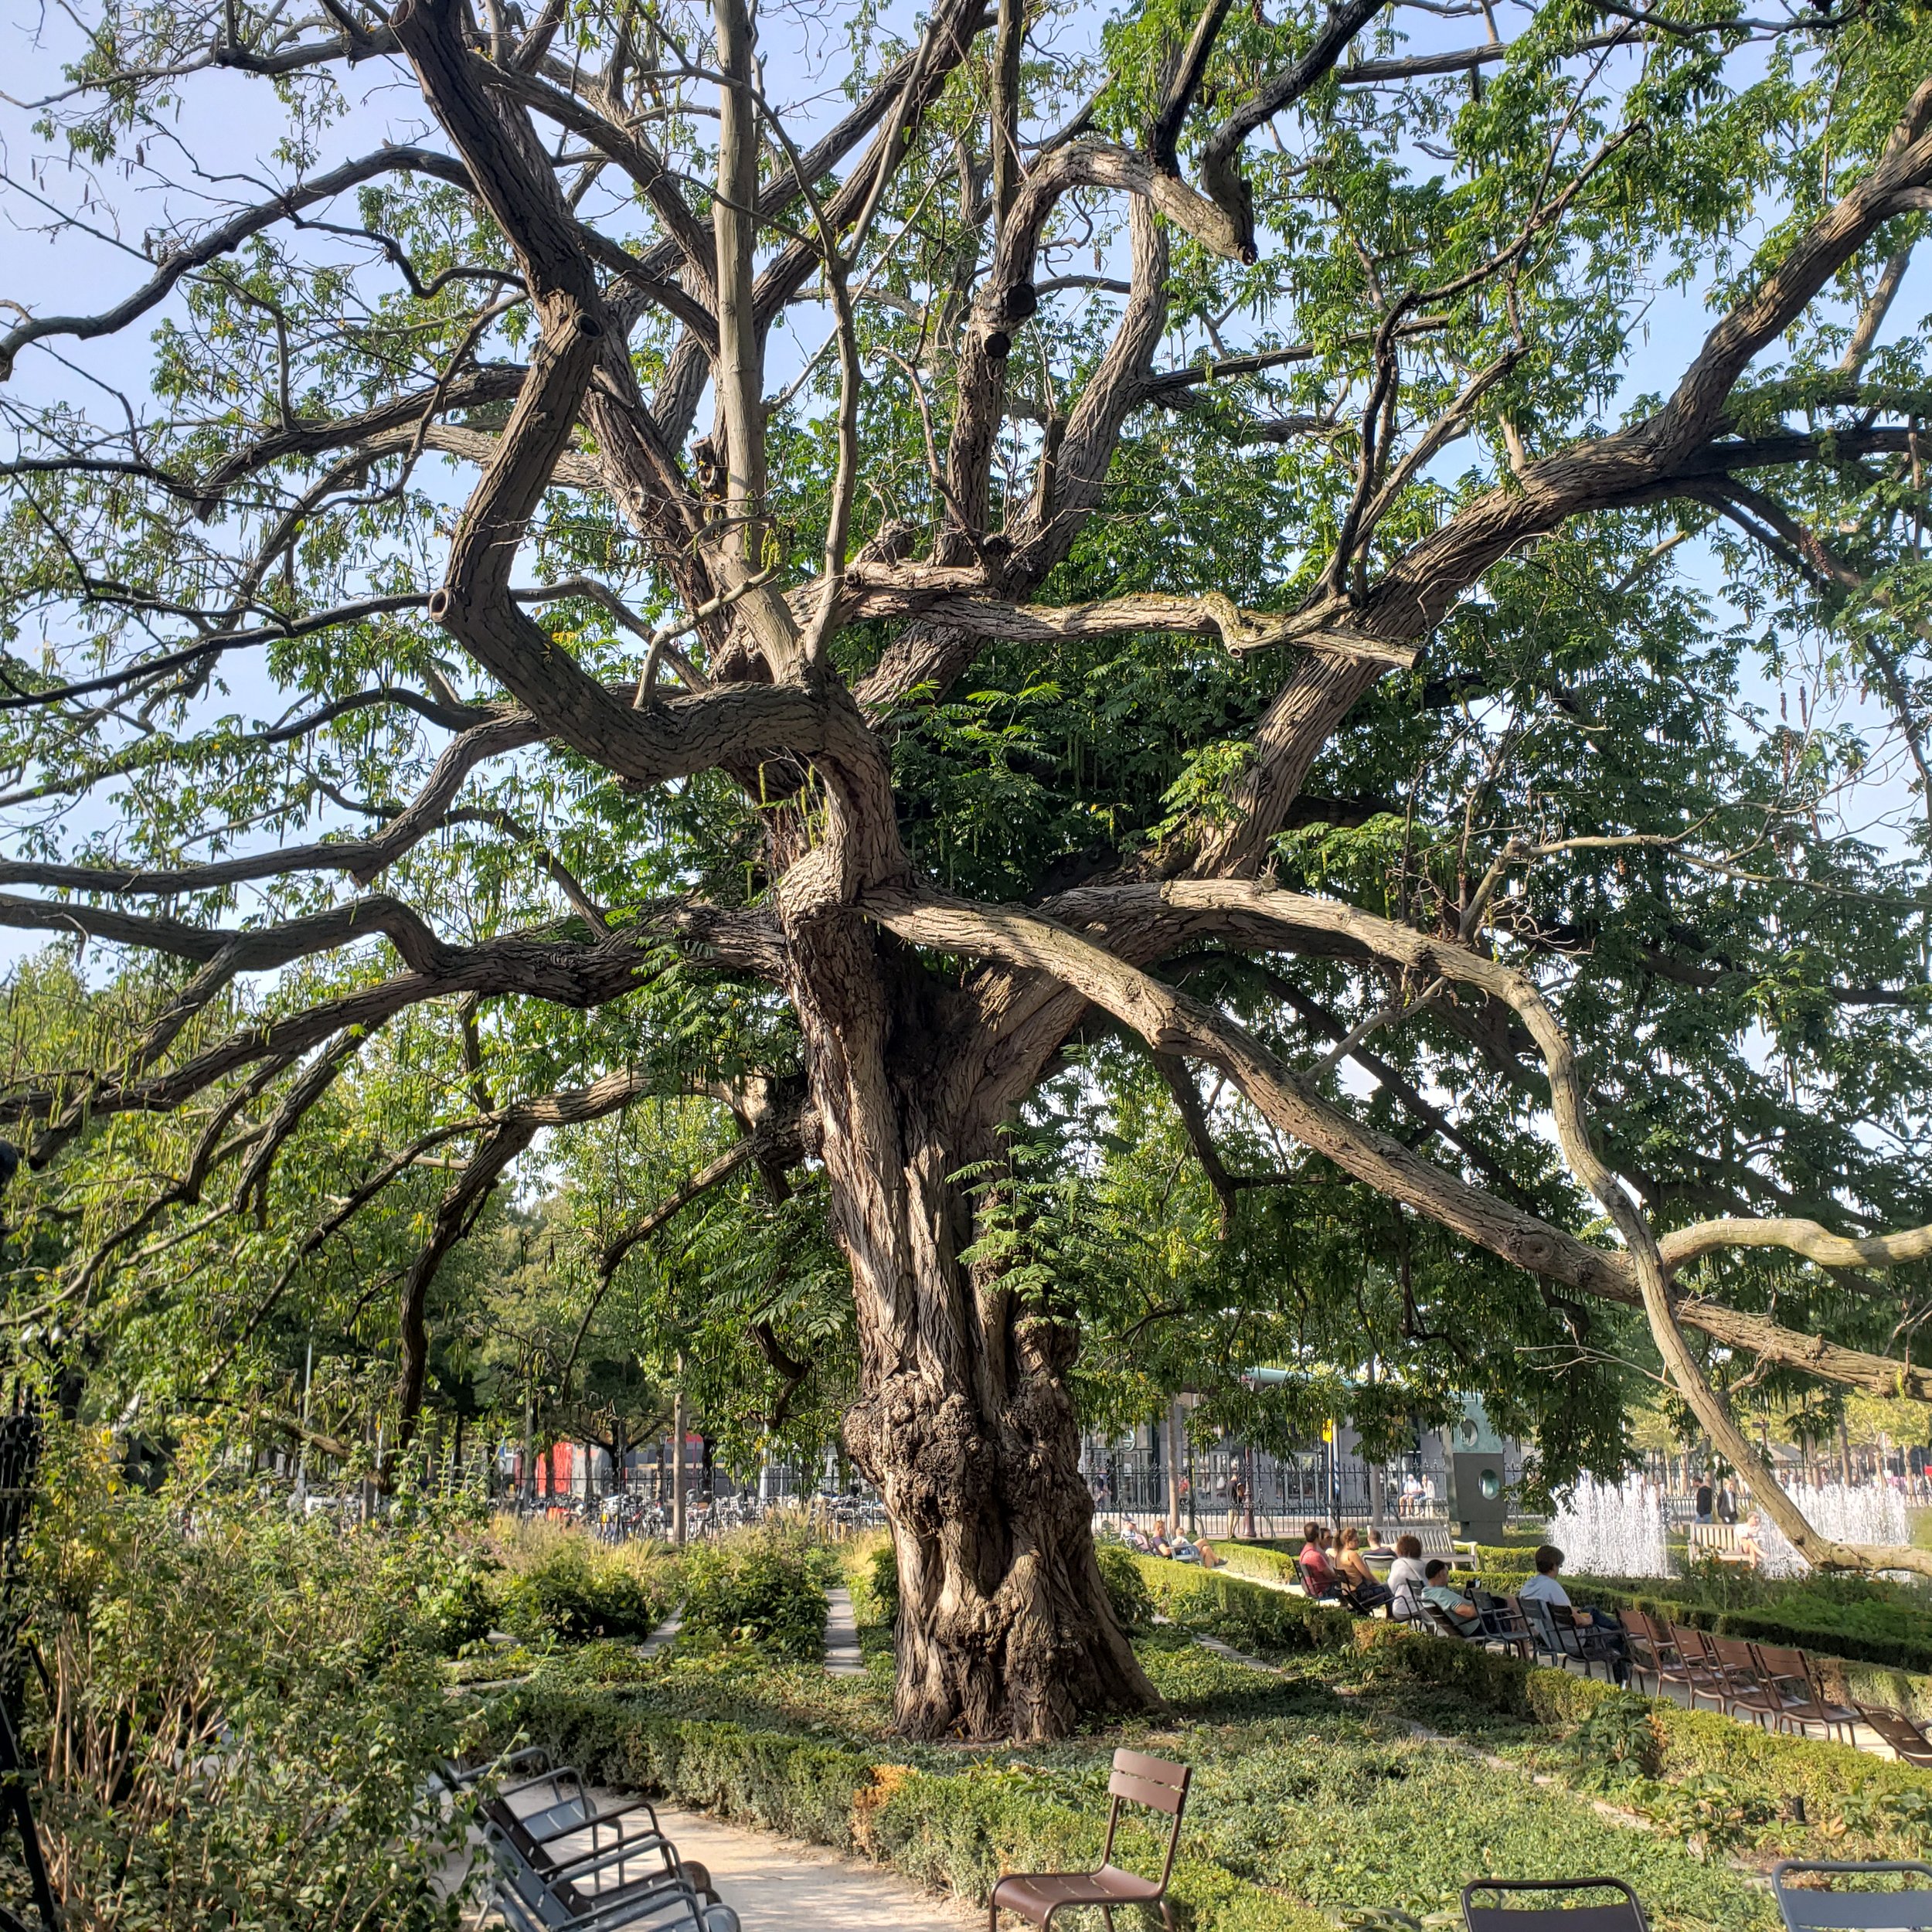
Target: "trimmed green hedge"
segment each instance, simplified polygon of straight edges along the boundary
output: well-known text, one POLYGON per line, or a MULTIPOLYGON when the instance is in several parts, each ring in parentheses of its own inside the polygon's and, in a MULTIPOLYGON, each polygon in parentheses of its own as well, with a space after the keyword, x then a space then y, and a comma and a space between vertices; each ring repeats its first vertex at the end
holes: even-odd
MULTIPOLYGON (((512 1726, 590 1777, 877 1859, 920 1881, 981 1901, 1002 1871, 1090 1866, 1098 1852, 1105 1811, 1088 1813, 1053 1801, 1026 1768, 978 1765, 955 1775, 937 1775, 876 1760, 845 1746, 727 1723, 657 1716, 625 1694, 560 1691, 533 1686, 498 1707, 499 1742, 512 1726)), ((1182 1856, 1175 1865, 1172 1893, 1199 1932, 1332 1932, 1328 1919, 1199 1859, 1182 1856)), ((1121 1855, 1148 1869, 1157 1866, 1165 1843, 1151 1829, 1123 1829, 1121 1855)))
MULTIPOLYGON (((1932 1722, 1932 1644, 1867 1636, 1799 1621, 1769 1607, 1726 1608, 1672 1597, 1662 1580, 1655 1587, 1578 1576, 1564 1580, 1576 1599, 1610 1610, 1633 1609, 1663 1620, 1728 1636, 1803 1649, 1815 1655, 1835 1695, 1869 1702, 1890 1705, 1932 1722)), ((1481 1587, 1500 1594, 1515 1594, 1526 1579, 1522 1574, 1485 1567, 1478 1577, 1481 1587)))
POLYGON ((1910 1791, 1932 1801, 1932 1774, 1838 1744, 1777 1735, 1711 1712, 1689 1712, 1665 1699, 1653 1702, 1594 1679, 1378 1622, 1364 1621, 1356 1625, 1355 1647, 1369 1658, 1372 1675, 1424 1682, 1455 1691, 1499 1713, 1566 1731, 1609 1706, 1646 1713, 1658 1741, 1658 1774, 1670 1781, 1713 1775, 1778 1799, 1801 1794, 1816 1818, 1840 1816, 1848 1797, 1872 1798, 1910 1791))
POLYGON ((1162 1558, 1134 1553, 1131 1560, 1146 1583, 1157 1611, 1183 1630, 1215 1638, 1240 1650, 1269 1658, 1316 1649, 1338 1650, 1346 1645, 1357 1619, 1349 1612, 1218 1570, 1211 1571, 1162 1558))
POLYGON ((1843 1621, 1804 1616, 1801 1606, 1791 1604, 1726 1608, 1672 1595, 1667 1584, 1653 1587, 1584 1580, 1583 1587, 1612 1608, 1631 1607, 1677 1622, 1727 1635, 1823 1651, 1842 1658, 1920 1674, 1932 1672, 1932 1617, 1926 1618, 1926 1634, 1849 1627, 1843 1621))

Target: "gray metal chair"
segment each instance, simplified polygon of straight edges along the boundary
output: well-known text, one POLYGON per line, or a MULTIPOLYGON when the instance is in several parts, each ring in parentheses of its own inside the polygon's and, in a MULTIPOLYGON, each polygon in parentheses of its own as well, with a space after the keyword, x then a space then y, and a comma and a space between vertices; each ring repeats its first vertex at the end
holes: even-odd
POLYGON ((1932 1867, 1914 1862, 1828 1862, 1792 1860, 1779 1862, 1772 1870, 1772 1889, 1787 1932, 1925 1932, 1932 1927, 1932 1867), (1917 1876, 1923 1883, 1886 1890, 1828 1886, 1788 1886, 1787 1876, 1802 1873, 1832 1879, 1917 1876))
POLYGON ((1622 1879, 1607 1876, 1570 1879, 1477 1880, 1465 1886, 1461 1897, 1465 1932, 1649 1932, 1641 1906, 1632 1889, 1622 1879), (1523 1894, 1550 1896, 1607 1891, 1621 1895, 1613 1903, 1533 1904, 1525 1906, 1475 1904, 1475 1894, 1493 1893, 1503 1899, 1523 1894))

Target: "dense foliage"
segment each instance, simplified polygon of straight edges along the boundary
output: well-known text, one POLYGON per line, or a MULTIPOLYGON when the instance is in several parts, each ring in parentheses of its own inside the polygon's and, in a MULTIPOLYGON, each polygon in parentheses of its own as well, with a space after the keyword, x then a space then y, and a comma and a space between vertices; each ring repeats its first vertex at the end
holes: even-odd
MULTIPOLYGON (((9 983, 0 1115, 27 1155, 8 1198, 7 1361, 68 1412, 168 1444, 179 1416, 208 1414, 393 1492, 563 1433, 625 1451, 694 1416, 736 1469, 843 1444, 886 1496, 900 1547, 906 1730, 1049 1736, 1151 1694, 1085 1558, 1075 1429, 1143 1422, 1189 1389, 1195 1425, 1283 1447, 1333 1415, 1393 1450, 1466 1390, 1539 1454, 1532 1488, 1625 1460, 1629 1393, 1656 1366, 1802 1547, 1729 1403, 1830 1423, 1846 1391, 1921 1398, 1928 1245, 1928 1178, 1932 598, 1920 435, 1932 387, 1913 264, 1932 191, 1932 12, 1917 0, 1760 17, 1729 0, 1532 5, 1478 33, 1461 5, 933 8, 919 19, 785 4, 325 6, 96 0, 49 18, 23 196, 71 247, 143 234, 134 294, 19 314, 1 345, 0 926, 49 938, 9 983)), ((691 1583, 713 1625, 794 1641, 804 1603, 780 1573, 691 1583)), ((577 1627, 528 1582, 526 1626, 577 1627)))
POLYGON ((780 1655, 815 1662, 822 1655, 827 1600, 828 1564, 823 1552, 795 1531, 777 1527, 697 1546, 682 1561, 683 1604, 682 1629, 694 1638, 761 1645, 780 1655))
MULTIPOLYGON (((456 1925, 458 1899, 444 1897, 432 1883, 438 1867, 464 1841, 468 1816, 448 1813, 428 1793, 437 1762, 463 1747, 464 1726, 445 1696, 439 1658, 450 1635, 449 1607, 477 1559, 470 1534, 434 1513, 362 1533, 261 1508, 243 1470, 185 1442, 175 1473, 155 1492, 128 1487, 98 1432, 66 1430, 53 1437, 27 1575, 25 1634, 46 1675, 28 1675, 28 1736, 44 1767, 35 1804, 66 1923, 92 1932, 362 1932, 373 1923, 415 1932, 456 1925)), ((17 1908, 27 1902, 18 1853, 0 1863, 0 1883, 17 1908)))

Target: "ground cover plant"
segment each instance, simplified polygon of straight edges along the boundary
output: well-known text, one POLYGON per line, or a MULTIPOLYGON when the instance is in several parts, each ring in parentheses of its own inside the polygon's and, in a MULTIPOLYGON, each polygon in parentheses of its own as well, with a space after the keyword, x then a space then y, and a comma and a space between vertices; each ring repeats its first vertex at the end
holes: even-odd
MULTIPOLYGON (((887 1572, 875 1547, 847 1550, 868 1673, 842 1679, 752 1645, 677 1646, 645 1663, 609 1645, 558 1652, 529 1683, 483 1706, 495 1736, 534 1735, 614 1777, 872 1856, 935 1888, 978 1898, 1001 1869, 1088 1859, 1097 1849, 1110 1753, 1122 1743, 1194 1764, 1197 1778, 1176 1883, 1202 1932, 1305 1932, 1392 1913, 1430 1919, 1475 1875, 1546 1876, 1607 1869, 1630 1877, 1666 1932, 1767 1931, 1776 1922, 1766 1896, 1735 1864, 1760 1871, 1777 1856, 1918 1855, 1932 1815, 1932 1777, 1837 1747, 1772 1736, 1710 1713, 1692 1714, 1579 1678, 1324 1611, 1260 1584, 1139 1558, 1134 1572, 1165 1623, 1142 1631, 1136 1653, 1166 1704, 1161 1713, 1024 1748, 910 1740, 894 1730, 887 1572), (1202 1650, 1197 1633, 1229 1641, 1271 1633, 1281 1668, 1261 1671, 1202 1650), (1243 1595, 1287 1605, 1290 1621, 1272 1625, 1243 1595)), ((1158 1834, 1135 1833, 1129 1852, 1155 1852, 1158 1834)))

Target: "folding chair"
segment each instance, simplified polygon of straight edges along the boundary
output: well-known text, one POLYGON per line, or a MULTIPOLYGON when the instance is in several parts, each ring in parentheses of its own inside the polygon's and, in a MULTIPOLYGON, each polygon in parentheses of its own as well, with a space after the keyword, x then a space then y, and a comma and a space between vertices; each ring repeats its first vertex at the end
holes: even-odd
POLYGON ((1774 1866, 1772 1889, 1787 1932, 1922 1932, 1932 1927, 1932 1867, 1911 1861, 1849 1863, 1784 1861, 1774 1866), (1914 1875, 1926 1883, 1892 1890, 1787 1886, 1787 1874, 1806 1874, 1830 1878, 1914 1875))
POLYGON ((1109 1785, 1111 1806, 1100 1866, 1090 1872, 1015 1874, 1002 1876, 992 1889, 989 1904, 989 1932, 997 1932, 1001 1910, 1015 1912, 1043 1929, 1049 1925, 1056 1913, 1066 1906, 1097 1906, 1111 1932, 1114 1905, 1131 1903, 1156 1906, 1168 1932, 1175 1932, 1175 1921, 1166 1893, 1176 1850, 1192 1774, 1191 1768, 1121 1749, 1115 1752, 1109 1785), (1158 1881, 1114 1866, 1111 1855, 1123 1801, 1137 1804, 1170 1815, 1172 1823, 1164 1863, 1158 1881))
POLYGON ((1932 1743, 1918 1725, 1903 1714, 1889 1708, 1860 1703, 1855 1706, 1860 1719, 1878 1734, 1902 1761, 1923 1768, 1932 1768, 1932 1743))
POLYGON ((1635 1893, 1626 1883, 1616 1878, 1601 1877, 1573 1879, 1535 1880, 1481 1879, 1467 1885, 1461 1896, 1465 1932, 1648 1932, 1647 1923, 1635 1893), (1474 1895, 1487 1893, 1505 1897, 1522 1894, 1571 1894, 1594 1891, 1612 1891, 1621 1895, 1614 1903, 1478 1906, 1474 1895))

